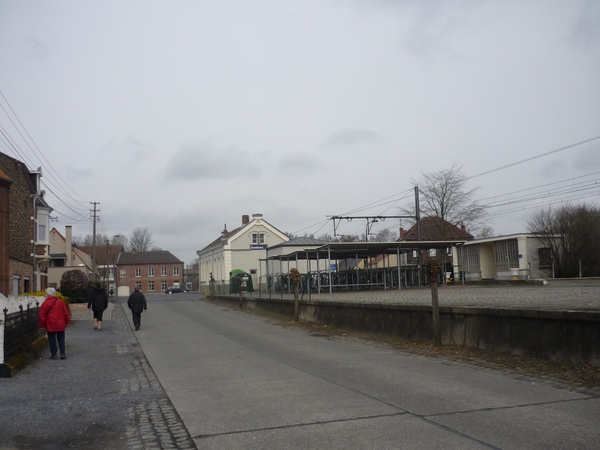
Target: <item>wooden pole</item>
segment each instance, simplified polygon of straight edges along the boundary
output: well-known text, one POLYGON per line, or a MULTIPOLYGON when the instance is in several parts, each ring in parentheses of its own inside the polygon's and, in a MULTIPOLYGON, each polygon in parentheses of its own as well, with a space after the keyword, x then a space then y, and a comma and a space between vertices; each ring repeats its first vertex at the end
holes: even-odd
POLYGON ((437 275, 435 280, 431 280, 432 306, 433 331, 434 337, 434 346, 441 346, 441 333, 439 313, 438 288, 437 275))
POLYGON ((438 276, 442 269, 440 260, 436 257, 429 258, 426 270, 430 282, 432 297, 432 312, 433 330, 434 346, 441 346, 441 328, 439 314, 438 285, 438 276))

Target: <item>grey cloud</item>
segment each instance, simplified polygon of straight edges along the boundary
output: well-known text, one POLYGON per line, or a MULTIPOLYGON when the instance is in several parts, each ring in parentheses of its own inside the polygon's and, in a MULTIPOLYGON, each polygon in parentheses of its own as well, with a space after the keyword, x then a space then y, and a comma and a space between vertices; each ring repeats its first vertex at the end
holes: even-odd
POLYGON ((92 169, 86 168, 80 168, 72 166, 66 166, 60 171, 68 175, 68 179, 71 181, 76 181, 90 179, 95 177, 96 173, 92 169))
POLYGON ((319 165, 319 161, 318 158, 312 155, 302 156, 291 155, 281 159, 278 163, 277 166, 278 173, 286 175, 295 175, 293 174, 304 175, 314 173, 319 165))
POLYGON ((256 158, 252 158, 249 153, 241 150, 234 146, 218 147, 211 143, 204 143, 185 146, 173 154, 167 164, 165 176, 172 179, 193 180, 198 180, 209 178, 231 179, 236 178, 258 178, 262 173, 261 165, 256 162, 256 158))
POLYGON ((591 170, 596 170, 600 168, 600 145, 597 141, 587 147, 582 151, 578 152, 573 161, 573 168, 577 170, 587 171, 588 172, 591 170))
POLYGON ((47 57, 51 52, 49 47, 37 39, 30 37, 26 37, 21 40, 21 46, 24 52, 25 58, 29 60, 35 60, 47 57))
POLYGON ((331 134, 325 141, 324 145, 329 146, 348 146, 363 142, 374 142, 378 140, 378 134, 374 131, 363 129, 346 129, 331 134))
POLYGON ((129 155, 133 163, 136 163, 150 156, 154 153, 154 149, 148 144, 143 142, 132 136, 129 136, 120 146, 119 151, 125 154, 129 155))
POLYGON ((593 0, 588 0, 584 5, 580 15, 578 19, 574 25, 571 33, 571 37, 574 41, 583 43, 586 46, 600 43, 600 2, 593 0))

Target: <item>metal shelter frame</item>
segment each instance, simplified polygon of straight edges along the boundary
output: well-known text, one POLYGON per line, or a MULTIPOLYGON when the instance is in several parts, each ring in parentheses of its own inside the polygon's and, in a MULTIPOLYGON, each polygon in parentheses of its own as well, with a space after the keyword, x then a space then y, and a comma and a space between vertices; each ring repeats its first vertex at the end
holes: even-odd
MULTIPOLYGON (((360 287, 358 261, 365 260, 382 255, 385 270, 385 256, 396 255, 397 261, 398 290, 402 290, 402 278, 400 260, 400 255, 417 250, 444 249, 463 245, 467 240, 453 241, 408 241, 386 242, 332 242, 313 249, 304 249, 292 252, 288 254, 270 256, 260 260, 260 268, 259 279, 262 280, 262 262, 265 262, 267 280, 276 273, 269 273, 269 265, 273 266, 274 262, 279 261, 279 274, 289 273, 290 262, 294 262, 297 269, 299 261, 306 261, 307 273, 302 274, 307 283, 313 283, 310 278, 311 270, 311 262, 316 262, 316 271, 318 275, 316 279, 318 294, 324 286, 329 288, 329 294, 333 293, 331 261, 352 260, 357 260, 356 271, 356 277, 351 277, 359 283, 346 283, 345 287, 360 287), (320 276, 322 271, 319 265, 322 261, 326 262, 326 279, 320 276), (284 273, 283 262, 287 262, 287 269, 284 273)), ((387 290, 387 281, 385 275, 380 283, 369 282, 364 285, 371 288, 379 286, 387 290)), ((271 292, 273 286, 267 283, 267 290, 271 292)), ((261 281, 259 281, 259 291, 262 291, 261 281)), ((310 299, 311 288, 309 286, 308 295, 310 299)), ((287 289, 291 291, 291 287, 288 283, 287 289)), ((420 270, 418 274, 420 286, 420 270)), ((421 263, 418 268, 423 268, 421 263)))

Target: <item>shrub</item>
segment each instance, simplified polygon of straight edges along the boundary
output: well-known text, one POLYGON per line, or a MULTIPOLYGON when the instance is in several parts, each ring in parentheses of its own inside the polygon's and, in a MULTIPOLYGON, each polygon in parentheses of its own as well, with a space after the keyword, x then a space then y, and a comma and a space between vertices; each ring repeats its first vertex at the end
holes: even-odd
POLYGON ((62 294, 70 298, 73 303, 82 303, 86 302, 86 294, 88 287, 88 278, 82 270, 74 269, 66 272, 62 275, 60 285, 62 294))

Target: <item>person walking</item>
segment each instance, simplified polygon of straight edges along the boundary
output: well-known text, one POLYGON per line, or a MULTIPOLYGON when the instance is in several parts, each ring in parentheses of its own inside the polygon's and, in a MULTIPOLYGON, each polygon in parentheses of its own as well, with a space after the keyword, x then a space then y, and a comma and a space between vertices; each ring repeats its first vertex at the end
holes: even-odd
POLYGON ((106 292, 101 283, 97 282, 94 288, 89 295, 87 308, 92 310, 94 315, 94 328, 101 332, 103 313, 107 308, 108 306, 108 297, 106 292))
POLYGON ((57 340, 61 359, 66 359, 65 346, 65 330, 71 319, 69 312, 64 302, 56 297, 56 290, 50 286, 46 291, 47 296, 40 308, 38 327, 46 329, 51 355, 51 359, 57 360, 57 340))
POLYGON ((141 325, 141 316, 142 312, 147 310, 147 303, 145 297, 141 291, 139 286, 136 286, 134 291, 129 297, 127 302, 128 306, 132 312, 133 323, 135 327, 135 331, 138 331, 141 325))

